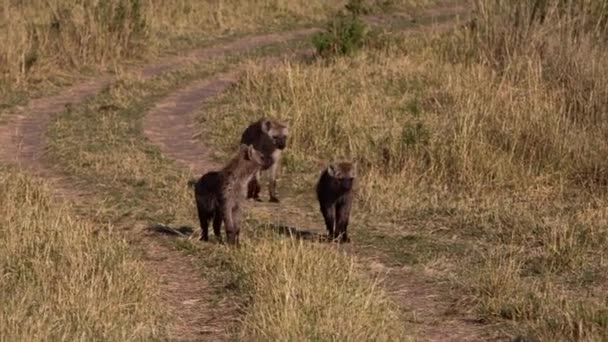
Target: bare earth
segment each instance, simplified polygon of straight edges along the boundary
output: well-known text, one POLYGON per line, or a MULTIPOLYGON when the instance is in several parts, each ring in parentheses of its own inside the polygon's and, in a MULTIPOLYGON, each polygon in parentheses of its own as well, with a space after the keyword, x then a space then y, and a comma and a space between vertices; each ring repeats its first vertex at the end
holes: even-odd
MULTIPOLYGON (((137 249, 145 252, 144 260, 148 270, 159 279, 161 299, 172 314, 167 323, 170 339, 187 341, 200 340, 218 341, 228 339, 227 331, 234 323, 225 319, 234 308, 222 303, 212 303, 213 289, 198 273, 198 269, 189 257, 161 243, 158 236, 153 237, 142 232, 143 226, 128 234, 137 249)), ((110 77, 105 76, 72 87, 55 96, 33 100, 27 106, 8 116, 7 122, 0 126, 0 162, 20 166, 33 173, 47 178, 54 184, 57 196, 70 199, 94 195, 86 192, 79 186, 64 179, 43 160, 46 143, 45 134, 52 118, 70 103, 79 103, 103 90, 114 80, 110 77)), ((196 81, 177 90, 158 102, 145 118, 144 133, 151 142, 159 146, 161 152, 183 164, 197 175, 217 166, 211 161, 209 148, 196 139, 193 113, 203 107, 208 100, 238 80, 240 70, 233 70, 204 80, 196 81)), ((487 328, 464 317, 445 314, 449 309, 442 291, 424 282, 419 275, 410 274, 407 270, 390 269, 387 287, 394 299, 415 316, 420 338, 425 341, 491 341, 487 328)), ((190 61, 219 57, 245 51, 268 44, 305 37, 319 29, 304 29, 292 31, 244 38, 191 52, 185 56, 167 58, 139 69, 141 77, 147 79, 184 66, 190 61)), ((428 11, 433 17, 458 12, 463 8, 445 6, 428 11)), ((386 272, 386 267, 377 263, 373 271, 386 272)), ((380 17, 369 17, 369 22, 382 23, 380 17)), ((355 254, 358 247, 349 247, 355 254)), ((275 58, 268 63, 277 63, 275 58)))

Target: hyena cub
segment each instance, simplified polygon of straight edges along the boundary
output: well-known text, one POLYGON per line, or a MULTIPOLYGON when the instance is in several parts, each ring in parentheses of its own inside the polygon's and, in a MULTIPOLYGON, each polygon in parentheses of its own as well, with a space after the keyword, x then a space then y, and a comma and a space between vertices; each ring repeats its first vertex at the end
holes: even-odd
POLYGON ((190 182, 194 189, 198 215, 202 231, 201 240, 208 241, 209 237, 208 228, 209 222, 213 218, 213 230, 218 240, 222 241, 220 228, 223 221, 226 232, 228 244, 238 244, 240 228, 240 201, 245 197, 247 184, 251 177, 266 163, 262 152, 258 151, 251 145, 241 144, 237 155, 224 167, 220 170, 207 172, 196 182, 190 182))
MULTIPOLYGON (((280 163, 281 154, 286 146, 289 130, 287 125, 274 119, 262 118, 248 126, 243 133, 241 139, 241 144, 250 144, 260 151, 265 151, 264 154, 268 161, 261 169, 263 171, 271 168, 271 177, 269 185, 269 192, 270 202, 279 203, 277 192, 277 179, 280 163)), ((250 181, 248 185, 247 198, 252 198, 261 202, 259 195, 261 188, 259 182, 260 176, 260 172, 256 172, 255 176, 250 181)))
POLYGON ((325 222, 329 237, 334 240, 338 239, 342 242, 350 242, 347 233, 347 229, 354 193, 353 188, 356 175, 356 163, 346 162, 336 162, 331 164, 324 170, 319 179, 316 188, 317 198, 319 202, 321 212, 325 222))

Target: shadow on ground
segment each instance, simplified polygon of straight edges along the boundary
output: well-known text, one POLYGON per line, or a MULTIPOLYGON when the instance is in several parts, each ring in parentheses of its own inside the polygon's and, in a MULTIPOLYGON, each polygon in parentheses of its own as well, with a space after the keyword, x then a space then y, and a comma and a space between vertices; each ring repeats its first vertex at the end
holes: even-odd
MULTIPOLYGON (((319 242, 327 242, 329 241, 326 234, 310 229, 292 227, 284 225, 268 223, 260 225, 260 228, 271 230, 278 234, 287 236, 298 239, 319 242)), ((173 227, 158 223, 154 223, 147 227, 146 230, 157 233, 169 235, 175 235, 187 238, 192 238, 195 233, 195 228, 188 226, 173 227)))

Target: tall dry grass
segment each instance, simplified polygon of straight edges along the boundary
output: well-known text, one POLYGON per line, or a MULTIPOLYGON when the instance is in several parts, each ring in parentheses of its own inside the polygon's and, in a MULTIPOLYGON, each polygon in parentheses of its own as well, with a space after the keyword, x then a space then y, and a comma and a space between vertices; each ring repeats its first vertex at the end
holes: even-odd
POLYGON ((519 86, 518 99, 522 106, 511 105, 509 117, 498 119, 502 129, 491 126, 483 132, 492 146, 513 151, 507 153, 532 169, 526 176, 538 176, 542 173, 553 173, 566 184, 572 186, 584 186, 597 190, 608 186, 605 159, 601 156, 606 153, 605 135, 608 103, 607 82, 608 63, 604 57, 608 49, 606 42, 608 4, 602 1, 537 0, 517 5, 499 1, 486 2, 480 1, 476 2, 477 15, 473 26, 454 39, 447 51, 447 57, 456 62, 472 62, 486 66, 494 74, 496 87, 519 86), (501 132, 509 130, 510 134, 506 135, 501 132))
POLYGON ((184 48, 224 35, 274 29, 322 20, 335 9, 341 6, 342 2, 287 0, 244 1, 232 0, 202 1, 181 0, 172 2, 128 0, 94 1, 62 0, 21 2, 4 0, 0 12, 0 99, 5 103, 19 101, 17 90, 41 89, 47 86, 61 84, 63 80, 80 72, 112 70, 126 60, 141 57, 173 47, 184 48), (175 45, 179 41, 183 44, 175 45))
MULTIPOLYGON (((293 170, 305 165, 315 165, 316 161, 337 158, 357 158, 366 174, 364 193, 373 209, 400 207, 381 197, 388 190, 381 184, 399 184, 398 190, 421 185, 478 191, 490 187, 513 190, 524 190, 535 186, 574 187, 600 191, 607 183, 606 145, 603 139, 606 129, 602 116, 608 107, 605 96, 607 63, 601 57, 601 45, 580 43, 560 44, 561 35, 543 41, 561 50, 522 54, 500 69, 489 64, 487 50, 479 49, 479 59, 471 60, 471 49, 462 50, 478 38, 458 32, 447 38, 431 42, 423 38, 397 40, 395 45, 365 52, 354 58, 341 58, 332 63, 318 62, 311 64, 289 63, 270 71, 253 63, 244 80, 218 103, 217 123, 221 129, 231 130, 261 115, 276 115, 289 121, 292 127, 292 149, 288 160, 293 170)), ((494 25, 504 28, 507 24, 488 19, 494 25)), ((228 147, 228 140, 218 135, 221 144, 228 147)), ((514 54, 519 50, 504 48, 514 54)))
MULTIPOLYGON (((129 61, 168 51, 174 52, 200 45, 217 38, 239 34, 286 29, 320 22, 330 17, 348 1, 264 0, 249 1, 239 0, 216 0, 204 1, 182 0, 168 2, 156 0, 147 1, 135 0, 84 1, 80 0, 21 1, 3 0, 0 9, 0 107, 23 103, 30 96, 37 96, 70 82, 81 74, 102 71, 114 71, 129 61)), ((392 1, 366 0, 366 7, 376 12, 406 6, 426 4, 429 0, 396 0, 392 1)))
POLYGON ((155 291, 140 262, 136 261, 126 242, 104 231, 94 235, 94 226, 74 217, 69 208, 55 203, 45 183, 18 172, 0 169, 0 271, 0 339, 8 341, 37 340, 131 340, 146 341, 163 337, 156 305, 151 297, 155 291))

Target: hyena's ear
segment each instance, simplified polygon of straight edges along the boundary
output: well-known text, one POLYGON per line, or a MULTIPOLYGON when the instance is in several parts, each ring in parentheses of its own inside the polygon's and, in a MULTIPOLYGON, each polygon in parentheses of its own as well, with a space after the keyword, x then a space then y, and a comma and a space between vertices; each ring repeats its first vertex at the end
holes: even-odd
POLYGON ((329 176, 334 177, 336 176, 336 168, 334 164, 332 163, 330 163, 327 167, 327 171, 329 175, 329 176))
POLYGON ((238 153, 248 155, 248 153, 250 145, 242 144, 240 144, 239 147, 238 153))
POLYGON ((248 145, 246 153, 246 158, 247 160, 255 162, 257 164, 262 165, 264 160, 263 161, 263 157, 262 153, 255 149, 253 145, 248 145))
POLYGON ((268 133, 271 129, 272 125, 271 121, 267 119, 262 119, 261 126, 262 130, 264 133, 268 133))

